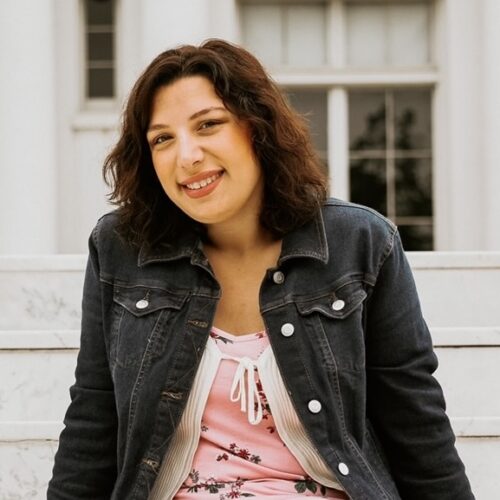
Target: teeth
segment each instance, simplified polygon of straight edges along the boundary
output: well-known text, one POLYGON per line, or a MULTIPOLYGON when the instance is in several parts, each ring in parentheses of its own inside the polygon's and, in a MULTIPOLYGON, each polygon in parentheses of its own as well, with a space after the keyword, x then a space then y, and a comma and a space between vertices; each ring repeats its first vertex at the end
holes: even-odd
POLYGON ((220 177, 221 174, 216 174, 208 178, 204 179, 199 182, 196 182, 189 184, 186 185, 187 188, 193 190, 197 190, 202 188, 210 184, 220 177))

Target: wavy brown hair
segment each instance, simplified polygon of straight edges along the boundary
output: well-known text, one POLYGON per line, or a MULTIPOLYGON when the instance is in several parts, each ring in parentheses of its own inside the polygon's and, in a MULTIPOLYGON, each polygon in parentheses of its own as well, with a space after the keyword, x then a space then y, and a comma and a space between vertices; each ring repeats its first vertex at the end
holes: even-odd
POLYGON ((253 149, 263 171, 264 183, 263 205, 260 218, 261 224, 277 238, 302 225, 313 217, 326 197, 327 176, 312 145, 305 121, 290 106, 280 90, 267 74, 256 58, 244 49, 222 40, 212 39, 199 46, 184 45, 162 53, 155 58, 135 83, 124 109, 120 138, 104 163, 103 174, 107 184, 111 187, 110 200, 119 207, 120 231, 132 244, 152 246, 160 241, 173 241, 189 228, 202 229, 201 225, 189 218, 166 195, 155 173, 146 134, 150 121, 153 99, 158 89, 181 78, 197 75, 203 76, 213 83, 215 91, 229 111, 250 125, 253 149))

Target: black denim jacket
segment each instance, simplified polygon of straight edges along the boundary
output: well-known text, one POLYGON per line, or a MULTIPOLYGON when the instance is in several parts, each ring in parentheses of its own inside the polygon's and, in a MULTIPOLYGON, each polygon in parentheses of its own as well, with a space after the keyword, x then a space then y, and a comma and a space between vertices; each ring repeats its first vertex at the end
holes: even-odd
MULTIPOLYGON (((423 320, 414 282, 395 227, 371 209, 331 199, 314 221, 285 237, 277 268, 268 270, 260 289, 260 307, 276 360, 296 410, 312 442, 352 499, 467 500, 474 498, 456 450, 440 386, 432 376, 437 364, 428 330, 423 320), (310 412, 310 400, 320 401, 319 412, 310 412)), ((195 236, 187 234, 182 241, 151 251, 135 251, 116 234, 117 215, 111 214, 101 218, 90 238, 90 253, 84 287, 81 347, 68 409, 48 493, 48 500, 75 499, 146 500, 158 473, 160 464, 184 409, 209 333, 221 290, 195 236)))

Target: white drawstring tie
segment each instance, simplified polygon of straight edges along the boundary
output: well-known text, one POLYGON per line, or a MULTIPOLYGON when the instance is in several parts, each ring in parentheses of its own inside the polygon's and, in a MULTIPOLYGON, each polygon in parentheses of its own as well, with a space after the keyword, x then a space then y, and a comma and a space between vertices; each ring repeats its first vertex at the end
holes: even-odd
POLYGON ((263 414, 262 405, 255 379, 255 370, 257 367, 253 360, 247 357, 241 359, 228 356, 222 356, 226 359, 230 359, 239 363, 234 376, 230 391, 230 400, 233 402, 240 400, 240 410, 247 413, 248 420, 251 425, 256 425, 261 422, 263 414), (245 388, 245 375, 246 373, 247 383, 245 388), (257 412, 255 411, 257 407, 257 412))

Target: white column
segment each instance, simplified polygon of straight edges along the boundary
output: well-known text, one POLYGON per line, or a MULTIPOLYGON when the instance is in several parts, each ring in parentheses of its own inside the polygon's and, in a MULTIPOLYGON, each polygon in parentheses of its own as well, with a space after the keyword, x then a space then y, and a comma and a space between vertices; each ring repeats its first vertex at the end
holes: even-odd
POLYGON ((55 253, 57 244, 56 237, 57 212, 56 191, 57 178, 56 159, 55 74, 54 13, 53 0, 1 0, 0 5, 0 107, 0 254, 55 253))
POLYGON ((436 60, 439 71, 439 79, 434 98, 434 200, 436 231, 436 250, 474 250, 483 248, 481 185, 482 169, 481 152, 480 91, 479 61, 480 41, 480 30, 478 2, 471 2, 467 0, 444 0, 437 3, 437 23, 436 60))
POLYGON ((330 195, 344 200, 348 200, 350 196, 349 189, 349 156, 348 133, 348 98, 347 91, 343 88, 333 88, 328 93, 328 157, 330 180, 330 195))
MULTIPOLYGON (((328 113, 327 117, 328 129, 327 141, 328 147, 328 158, 330 181, 330 195, 348 201, 350 197, 349 174, 349 164, 348 91, 342 87, 334 87, 328 91, 328 113)), ((328 11, 330 29, 327 35, 327 55, 330 66, 337 69, 343 69, 345 61, 345 11, 343 2, 339 0, 331 0, 328 11)))
POLYGON ((500 53, 500 4, 499 0, 483 0, 482 24, 483 28, 483 45, 482 90, 481 94, 483 99, 482 108, 482 140, 484 171, 484 221, 477 221, 484 226, 485 236, 485 250, 500 250, 500 142, 499 138, 500 130, 500 67, 499 63, 500 53))

